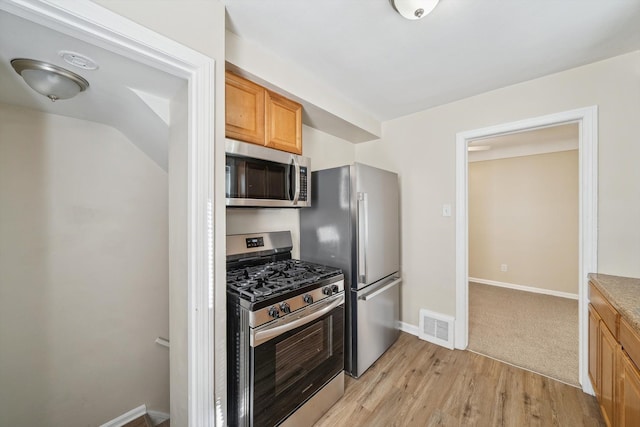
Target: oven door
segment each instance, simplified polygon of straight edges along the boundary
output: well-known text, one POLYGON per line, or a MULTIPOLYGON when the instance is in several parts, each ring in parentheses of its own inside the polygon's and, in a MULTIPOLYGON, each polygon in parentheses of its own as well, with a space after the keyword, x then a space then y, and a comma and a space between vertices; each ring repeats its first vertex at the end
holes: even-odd
POLYGON ((344 294, 337 294, 332 297, 306 307, 303 313, 282 318, 282 322, 256 329, 251 336, 251 373, 252 381, 251 400, 252 426, 274 426, 283 421, 316 392, 343 370, 344 364, 343 336, 344 332, 344 294))

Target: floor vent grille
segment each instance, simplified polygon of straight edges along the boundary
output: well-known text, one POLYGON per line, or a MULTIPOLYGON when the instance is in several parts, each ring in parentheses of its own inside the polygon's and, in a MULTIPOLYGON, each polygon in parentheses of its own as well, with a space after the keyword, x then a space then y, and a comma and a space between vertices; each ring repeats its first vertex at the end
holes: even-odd
POLYGON ((453 330, 454 322, 454 318, 452 317, 430 311, 425 309, 420 309, 419 326, 419 338, 450 349, 454 348, 453 330))

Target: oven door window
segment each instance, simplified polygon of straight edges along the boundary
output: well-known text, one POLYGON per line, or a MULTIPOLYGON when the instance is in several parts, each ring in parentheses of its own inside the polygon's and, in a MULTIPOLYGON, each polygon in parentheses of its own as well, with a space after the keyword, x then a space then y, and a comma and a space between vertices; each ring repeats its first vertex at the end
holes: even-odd
POLYGON ((227 178, 226 197, 235 198, 263 199, 280 200, 289 200, 291 197, 291 165, 255 159, 251 159, 226 155, 226 168, 227 178))
POLYGON ((254 426, 272 426, 283 420, 337 374, 343 370, 344 362, 343 344, 344 316, 343 305, 315 321, 284 334, 253 349, 252 359, 253 389, 253 402, 254 426))

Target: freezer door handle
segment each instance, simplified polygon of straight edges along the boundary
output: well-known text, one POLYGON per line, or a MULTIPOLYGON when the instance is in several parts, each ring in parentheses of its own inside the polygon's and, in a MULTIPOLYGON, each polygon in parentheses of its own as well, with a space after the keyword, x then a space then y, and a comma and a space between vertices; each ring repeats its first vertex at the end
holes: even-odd
POLYGON ((390 283, 384 286, 369 293, 363 295, 358 298, 360 300, 367 301, 374 298, 378 295, 397 285, 401 283, 402 279, 401 278, 397 278, 390 283))
POLYGON ((361 192, 357 192, 357 206, 358 228, 358 283, 365 284, 367 283, 367 257, 368 235, 368 200, 367 193, 361 192))

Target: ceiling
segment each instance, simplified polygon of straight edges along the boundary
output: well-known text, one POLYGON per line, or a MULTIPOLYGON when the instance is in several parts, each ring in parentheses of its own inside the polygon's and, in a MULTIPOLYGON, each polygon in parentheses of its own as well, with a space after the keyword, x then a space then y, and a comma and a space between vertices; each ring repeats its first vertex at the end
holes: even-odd
MULTIPOLYGON (((441 0, 434 12, 421 20, 409 21, 398 15, 387 0, 272 0, 260 2, 252 0, 223 0, 227 8, 227 29, 267 51, 296 64, 379 120, 384 121, 504 86, 639 49, 640 43, 640 0, 533 0, 499 1, 441 0)), ((117 128, 160 166, 167 169, 167 143, 169 128, 169 100, 185 85, 185 81, 114 53, 44 27, 0 10, 0 102, 101 123, 117 128), (47 61, 80 74, 90 82, 90 88, 73 99, 53 102, 31 90, 10 66, 10 60, 18 57, 47 61), (87 71, 66 64, 58 54, 62 49, 88 55, 98 63, 99 70, 87 71)))
POLYGON ((388 0, 268 0, 223 0, 227 8, 227 29, 241 37, 278 56, 294 62, 340 92, 353 103, 382 121, 388 120, 481 93, 640 49, 640 0, 442 0, 432 13, 420 20, 407 20, 396 13, 388 0))
POLYGON ((185 87, 186 81, 80 40, 60 33, 0 10, 0 103, 19 106, 53 114, 57 114, 106 124, 119 130, 161 167, 167 171, 168 156, 169 114, 170 99, 181 89, 185 87), (71 99, 53 102, 29 88, 24 81, 11 67, 10 61, 15 58, 28 58, 49 62, 75 72, 90 82, 90 88, 71 99), (76 52, 92 58, 99 66, 98 70, 87 71, 66 63, 58 53, 63 50, 76 52))
POLYGON ((469 143, 470 150, 468 154, 468 162, 482 161, 542 154, 562 151, 575 150, 579 149, 579 126, 576 122, 513 133, 489 138, 478 139, 469 143))

